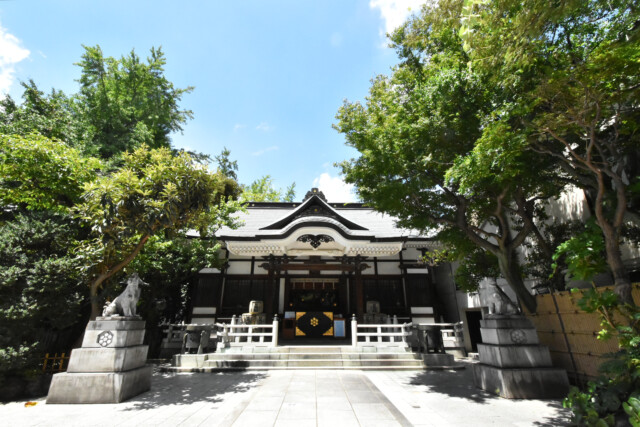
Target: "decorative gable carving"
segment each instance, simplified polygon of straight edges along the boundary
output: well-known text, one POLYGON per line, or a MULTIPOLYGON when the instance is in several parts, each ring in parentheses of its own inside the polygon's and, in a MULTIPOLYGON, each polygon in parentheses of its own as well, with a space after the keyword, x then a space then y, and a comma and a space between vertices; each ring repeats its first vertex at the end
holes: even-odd
POLYGON ((327 203, 324 194, 316 188, 312 188, 307 194, 302 204, 287 216, 265 227, 260 230, 281 230, 294 221, 301 218, 312 217, 323 217, 330 218, 340 223, 348 229, 353 230, 365 231, 367 229, 343 217, 327 203))
POLYGON ((323 243, 327 243, 332 242, 335 240, 330 236, 322 234, 318 235, 306 234, 297 238, 297 241, 305 243, 309 243, 315 250, 323 243))
POLYGON ((314 196, 316 196, 322 200, 323 200, 326 204, 327 200, 324 194, 324 193, 317 188, 312 188, 311 190, 307 192, 303 200, 303 202, 309 199, 314 196))

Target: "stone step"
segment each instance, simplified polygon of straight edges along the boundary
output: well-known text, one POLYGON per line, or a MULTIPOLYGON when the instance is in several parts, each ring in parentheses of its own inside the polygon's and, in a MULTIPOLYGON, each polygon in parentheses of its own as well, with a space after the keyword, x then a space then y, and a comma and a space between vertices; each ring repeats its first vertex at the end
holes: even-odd
POLYGON ((212 367, 195 368, 166 366, 159 369, 163 372, 186 373, 196 372, 199 373, 213 373, 228 370, 269 370, 348 370, 387 371, 397 371, 395 370, 409 371, 424 370, 424 367, 404 366, 320 366, 292 367, 278 367, 274 366, 270 367, 258 367, 252 366, 231 368, 233 367, 224 368, 212 367))
POLYGON ((207 360, 253 360, 258 359, 281 360, 304 359, 331 359, 360 360, 393 360, 397 359, 408 360, 420 360, 420 356, 413 353, 306 353, 300 352, 298 353, 213 353, 207 355, 207 360))
POLYGON ((269 368, 274 367, 305 367, 309 368, 318 366, 338 368, 343 367, 412 367, 421 370, 424 366, 421 361, 412 359, 408 360, 397 359, 381 360, 365 360, 327 359, 302 359, 284 360, 262 359, 255 359, 251 360, 207 360, 203 367, 230 368, 236 368, 259 367, 269 368))
POLYGON ((313 347, 300 346, 302 347, 288 346, 289 353, 306 353, 304 354, 313 353, 321 353, 325 354, 330 353, 342 353, 342 347, 327 346, 325 347, 321 346, 313 347))
POLYGON ((397 346, 385 346, 365 345, 363 343, 357 347, 347 346, 280 346, 274 347, 246 345, 223 348, 216 351, 222 354, 235 354, 240 353, 244 354, 251 353, 286 354, 301 353, 305 354, 310 353, 331 353, 335 354, 342 353, 384 353, 403 354, 412 353, 411 349, 407 347, 397 346))

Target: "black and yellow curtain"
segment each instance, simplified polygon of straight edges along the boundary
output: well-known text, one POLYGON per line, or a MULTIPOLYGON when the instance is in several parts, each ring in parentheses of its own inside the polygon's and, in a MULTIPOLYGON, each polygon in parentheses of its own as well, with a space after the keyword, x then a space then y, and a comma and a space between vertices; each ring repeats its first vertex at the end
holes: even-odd
POLYGON ((296 312, 296 336, 316 337, 329 336, 333 336, 333 312, 296 312))

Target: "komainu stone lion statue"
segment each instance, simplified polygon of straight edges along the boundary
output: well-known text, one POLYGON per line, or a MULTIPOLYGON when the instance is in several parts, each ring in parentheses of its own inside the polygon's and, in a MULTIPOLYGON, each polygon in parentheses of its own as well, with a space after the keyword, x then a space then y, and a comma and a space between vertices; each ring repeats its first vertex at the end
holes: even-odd
POLYGON ((502 289, 498 286, 496 280, 491 278, 492 279, 486 279, 481 282, 479 286, 479 294, 481 305, 488 308, 489 315, 512 315, 519 314, 519 310, 516 305, 512 302, 502 289))
POLYGON ((102 317, 115 316, 136 316, 137 305, 141 291, 140 286, 147 284, 139 277, 137 273, 132 273, 127 279, 127 285, 124 291, 111 302, 106 303, 103 309, 102 317))

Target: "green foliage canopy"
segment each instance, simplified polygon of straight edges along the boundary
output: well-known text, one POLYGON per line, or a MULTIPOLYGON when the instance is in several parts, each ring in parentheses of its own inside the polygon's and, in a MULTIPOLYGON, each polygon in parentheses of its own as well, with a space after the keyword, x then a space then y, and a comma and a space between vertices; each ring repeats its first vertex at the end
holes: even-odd
POLYGON ((614 277, 617 292, 625 303, 632 303, 629 278, 621 258, 619 245, 625 223, 630 219, 638 223, 638 176, 640 106, 637 101, 640 90, 640 11, 633 0, 597 1, 522 2, 513 0, 479 1, 471 0, 461 1, 453 0, 440 4, 464 6, 465 25, 461 32, 465 40, 471 68, 491 75, 493 80, 503 89, 509 102, 496 105, 496 110, 503 112, 485 127, 485 134, 498 130, 525 134, 526 149, 539 154, 556 163, 563 173, 558 176, 585 190, 590 199, 594 217, 603 234, 608 265, 614 277))
POLYGON ((35 363, 34 359, 38 353, 40 342, 47 334, 67 328, 79 320, 82 305, 86 298, 86 289, 78 275, 80 264, 72 251, 78 239, 82 238, 82 232, 76 221, 68 214, 29 211, 18 213, 12 221, 0 222, 0 375, 15 374, 35 363))
POLYGON ((50 94, 46 95, 37 87, 34 81, 20 83, 24 89, 22 97, 23 101, 19 106, 9 95, 0 100, 0 134, 11 135, 20 135, 24 137, 34 133, 40 134, 48 138, 63 141, 68 145, 81 151, 87 153, 91 151, 90 142, 90 132, 86 120, 80 113, 77 103, 73 97, 68 97, 63 92, 53 89, 50 94))
MULTIPOLYGON (((519 133, 498 131, 488 134, 483 131, 496 115, 495 105, 503 101, 503 92, 488 76, 467 67, 469 59, 458 33, 461 21, 453 19, 442 25, 442 15, 455 16, 455 12, 433 6, 424 8, 422 14, 393 33, 392 41, 402 61, 389 77, 379 75, 373 82, 365 104, 346 102, 338 112, 335 128, 345 135, 347 144, 357 149, 360 157, 341 164, 346 181, 355 184, 363 201, 398 218, 402 226, 421 230, 438 229, 438 238, 451 248, 468 247, 469 252, 457 251, 467 261, 481 259, 474 253, 478 248, 496 257, 502 274, 528 309, 535 311, 535 301, 524 286, 516 251, 529 236, 545 241, 533 219, 539 211, 538 202, 558 194, 562 186, 544 178, 553 173, 549 163, 540 161, 540 157, 522 150, 523 138, 519 133)), ((547 252, 550 263, 552 251, 547 252)))
POLYGON ((103 282, 119 272, 131 262, 142 249, 150 237, 160 232, 175 232, 193 228, 205 233, 229 219, 235 205, 227 203, 224 192, 225 177, 218 173, 211 173, 207 167, 196 162, 189 154, 182 152, 174 154, 167 148, 152 149, 143 146, 130 153, 123 154, 123 167, 110 175, 100 177, 86 185, 82 203, 77 206, 78 215, 91 227, 92 238, 83 242, 80 252, 85 264, 92 267, 86 272, 91 281, 92 317, 99 314, 97 293, 103 282))
POLYGON ((270 175, 266 175, 257 179, 248 185, 243 187, 243 191, 240 196, 240 200, 245 203, 250 202, 293 202, 295 195, 295 182, 293 183, 284 190, 274 188, 273 183, 273 179, 270 175))
POLYGON ((104 159, 145 144, 152 148, 170 147, 170 133, 182 130, 182 126, 193 116, 191 110, 181 110, 178 104, 183 95, 192 91, 192 87, 182 89, 176 88, 164 75, 165 58, 161 49, 152 48, 145 64, 133 50, 129 55, 116 59, 112 57, 105 57, 100 46, 90 47, 85 46, 85 52, 78 64, 81 68, 79 103, 91 129, 93 142, 104 159))
POLYGON ((83 157, 81 152, 62 142, 37 134, 29 134, 25 136, 0 134, 0 205, 6 209, 12 208, 35 210, 68 211, 80 198, 85 183, 93 179, 101 165, 96 159, 83 157))

